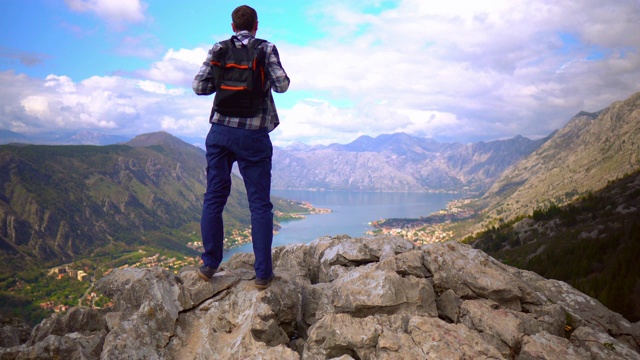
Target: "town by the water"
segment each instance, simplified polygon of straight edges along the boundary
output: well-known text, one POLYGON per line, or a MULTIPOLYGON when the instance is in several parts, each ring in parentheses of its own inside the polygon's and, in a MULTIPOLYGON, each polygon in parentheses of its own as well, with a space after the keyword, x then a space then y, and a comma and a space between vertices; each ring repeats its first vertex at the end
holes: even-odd
MULTIPOLYGON (((447 208, 416 219, 384 219, 370 222, 371 229, 364 235, 383 234, 390 234, 402 237, 411 241, 417 245, 445 241, 452 236, 452 232, 445 230, 445 225, 451 221, 464 219, 472 216, 476 213, 467 206, 472 200, 468 199, 453 200, 447 204, 447 208)), ((69 278, 77 281, 90 283, 88 288, 78 301, 78 305, 82 305, 96 308, 112 306, 111 302, 93 290, 93 285, 98 279, 96 275, 105 276, 111 273, 115 268, 100 270, 98 274, 93 273, 89 268, 77 269, 72 263, 63 266, 55 267, 49 270, 49 275, 59 280, 69 278)), ((158 254, 146 256, 142 256, 136 263, 122 265, 117 269, 130 268, 149 268, 157 266, 177 274, 184 266, 198 266, 201 261, 199 257, 186 257, 179 259, 158 254)), ((332 211, 328 209, 320 209, 307 202, 302 202, 303 207, 308 211, 304 213, 283 213, 276 211, 274 215, 286 221, 305 219, 307 214, 324 214, 332 211)), ((251 242, 250 229, 232 231, 225 239, 225 248, 229 249, 251 242)), ((39 304, 42 309, 58 312, 66 312, 70 306, 50 300, 39 304)), ((188 247, 199 252, 203 251, 202 243, 197 241, 187 243, 188 247)), ((280 227, 276 224, 274 228, 274 234, 278 231, 280 227)), ((145 251, 140 248, 139 253, 144 255, 145 251)))
POLYGON ((451 201, 447 204, 447 208, 432 213, 428 216, 415 219, 406 219, 398 218, 377 220, 369 224, 374 228, 366 233, 370 235, 377 234, 390 234, 402 237, 413 242, 417 245, 446 241, 452 237, 452 231, 446 230, 447 225, 453 221, 461 220, 472 217, 476 211, 468 206, 473 200, 471 199, 460 199, 451 201))

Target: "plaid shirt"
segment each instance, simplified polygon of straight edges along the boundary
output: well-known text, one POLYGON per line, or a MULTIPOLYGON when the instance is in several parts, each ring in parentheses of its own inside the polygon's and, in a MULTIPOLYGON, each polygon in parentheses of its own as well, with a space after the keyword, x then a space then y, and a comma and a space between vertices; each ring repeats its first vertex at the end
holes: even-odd
MULTIPOLYGON (((264 100, 268 103, 257 116, 249 118, 244 118, 225 116, 213 111, 210 118, 210 123, 217 123, 229 126, 254 130, 267 127, 269 132, 279 125, 279 120, 271 90, 279 93, 283 93, 288 89, 290 81, 280 61, 278 52, 274 44, 268 42, 264 42, 259 46, 264 48, 266 53, 266 66, 268 94, 264 100)), ((221 43, 216 43, 209 51, 206 59, 193 81, 192 85, 194 92, 198 95, 211 95, 216 91, 211 62, 214 53, 221 48, 221 43)), ((235 34, 245 46, 254 37, 250 32, 243 30, 235 34)))

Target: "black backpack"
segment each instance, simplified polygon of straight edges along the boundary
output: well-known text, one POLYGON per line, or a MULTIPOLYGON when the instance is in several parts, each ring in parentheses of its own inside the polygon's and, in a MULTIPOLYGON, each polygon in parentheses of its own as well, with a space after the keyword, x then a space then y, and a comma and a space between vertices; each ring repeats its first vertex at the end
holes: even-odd
POLYGON ((235 35, 229 40, 221 42, 222 47, 215 53, 211 63, 215 78, 216 95, 214 99, 213 110, 222 115, 236 117, 254 117, 260 112, 262 103, 266 95, 265 86, 266 81, 265 72, 266 55, 264 50, 258 46, 266 40, 256 38, 250 41, 248 46, 243 44, 235 35), (235 46, 234 39, 241 44, 239 48, 235 46))

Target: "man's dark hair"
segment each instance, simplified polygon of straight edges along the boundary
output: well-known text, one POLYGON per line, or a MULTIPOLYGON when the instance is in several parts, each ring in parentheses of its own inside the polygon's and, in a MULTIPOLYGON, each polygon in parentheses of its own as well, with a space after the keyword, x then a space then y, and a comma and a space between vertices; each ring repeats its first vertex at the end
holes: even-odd
POLYGON ((243 5, 236 8, 232 13, 232 20, 235 27, 236 31, 246 30, 249 31, 253 31, 255 27, 257 20, 257 12, 252 8, 246 5, 243 5))

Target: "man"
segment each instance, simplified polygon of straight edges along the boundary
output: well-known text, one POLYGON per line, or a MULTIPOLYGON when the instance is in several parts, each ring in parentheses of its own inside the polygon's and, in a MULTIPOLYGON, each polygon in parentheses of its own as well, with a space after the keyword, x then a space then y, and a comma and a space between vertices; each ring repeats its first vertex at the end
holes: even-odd
POLYGON ((281 64, 278 52, 274 44, 254 38, 258 29, 257 12, 247 5, 236 8, 232 13, 232 29, 236 35, 227 42, 217 42, 208 53, 207 58, 193 82, 193 91, 199 95, 210 95, 217 91, 210 119, 211 127, 206 140, 207 178, 207 187, 204 199, 201 223, 202 239, 205 251, 202 255, 203 264, 197 274, 204 280, 211 280, 222 260, 224 232, 222 213, 231 189, 231 172, 233 163, 237 161, 239 169, 245 184, 251 215, 251 233, 255 258, 254 266, 256 273, 255 286, 259 289, 265 289, 273 279, 271 248, 273 236, 273 206, 270 200, 272 149, 269 133, 280 123, 271 91, 282 93, 288 89, 290 81, 281 64), (244 116, 234 116, 234 111, 224 111, 217 98, 224 92, 216 77, 222 77, 216 65, 224 54, 231 52, 230 47, 251 49, 258 44, 254 50, 264 55, 264 77, 265 83, 257 113, 247 116, 246 111, 240 111, 244 116))

